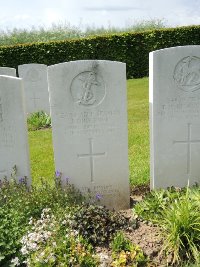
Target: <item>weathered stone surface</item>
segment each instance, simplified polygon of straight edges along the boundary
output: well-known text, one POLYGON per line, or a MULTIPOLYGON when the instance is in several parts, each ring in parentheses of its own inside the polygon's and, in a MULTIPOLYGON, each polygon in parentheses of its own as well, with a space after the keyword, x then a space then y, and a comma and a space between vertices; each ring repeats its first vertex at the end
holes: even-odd
POLYGON ((27 129, 24 106, 23 89, 23 84, 21 79, 14 77, 0 76, 0 159, 0 180, 2 181, 5 175, 9 180, 13 172, 13 168, 15 165, 17 171, 16 176, 17 180, 25 176, 29 178, 28 182, 30 185, 30 174, 29 157, 28 142, 27 133, 27 129))
POLYGON ((16 69, 15 68, 5 67, 0 67, 0 75, 12 76, 16 77, 16 69))
POLYGON ((26 109, 28 114, 39 111, 44 111, 48 114, 50 114, 49 99, 48 87, 47 76, 47 66, 43 64, 26 64, 18 66, 19 78, 23 78, 24 84, 25 95, 26 105, 26 109))
POLYGON ((200 182, 200 91, 200 46, 186 46, 184 47, 176 47, 164 49, 150 53, 150 117, 151 139, 151 188, 165 188, 169 186, 174 186, 181 187, 194 184, 200 182))
POLYGON ((99 200, 101 204, 105 204, 109 208, 121 209, 128 208, 130 196, 129 187, 127 121, 126 88, 126 71, 124 63, 107 61, 79 61, 64 63, 48 67, 48 71, 50 102, 52 120, 53 136, 56 169, 62 173, 63 184, 68 180, 84 193, 92 195, 92 199, 99 200))

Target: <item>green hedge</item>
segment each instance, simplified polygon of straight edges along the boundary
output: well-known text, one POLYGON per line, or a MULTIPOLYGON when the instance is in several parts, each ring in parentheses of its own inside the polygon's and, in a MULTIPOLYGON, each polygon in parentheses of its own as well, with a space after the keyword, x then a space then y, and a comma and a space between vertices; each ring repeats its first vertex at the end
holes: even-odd
POLYGON ((148 76, 148 60, 149 52, 163 48, 187 45, 200 45, 200 26, 191 26, 189 27, 183 27, 168 29, 150 31, 138 33, 129 33, 109 35, 73 40, 69 40, 43 43, 38 43, 22 45, 0 47, 0 66, 17 67, 18 65, 30 63, 40 63, 48 65, 51 65, 63 62, 84 59, 98 59, 111 60, 125 62, 127 65, 127 78, 136 78, 148 76))

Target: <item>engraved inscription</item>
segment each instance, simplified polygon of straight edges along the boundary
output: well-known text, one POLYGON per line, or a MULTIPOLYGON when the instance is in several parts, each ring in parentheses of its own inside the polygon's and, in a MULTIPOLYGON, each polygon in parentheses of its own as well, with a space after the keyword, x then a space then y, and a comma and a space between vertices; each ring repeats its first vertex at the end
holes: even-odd
POLYGON ((33 68, 31 68, 31 70, 30 68, 26 74, 26 78, 24 78, 28 81, 32 82, 36 82, 40 80, 40 76, 38 71, 33 68))
POLYGON ((70 89, 73 100, 76 103, 83 106, 96 106, 102 102, 105 96, 105 85, 103 79, 99 73, 98 75, 97 66, 99 65, 94 65, 91 71, 86 71, 81 73, 74 77, 71 84, 70 89))
POLYGON ((116 132, 122 126, 119 123, 120 111, 116 109, 117 110, 91 110, 79 112, 66 112, 60 113, 58 114, 59 118, 64 119, 65 119, 66 125, 67 125, 66 130, 67 134, 74 135, 89 135, 93 136, 105 134, 112 134, 116 132))
POLYGON ((109 185, 94 185, 90 187, 81 187, 81 192, 85 193, 83 194, 90 192, 94 195, 97 194, 101 194, 103 197, 107 195, 108 196, 110 195, 115 196, 119 196, 120 191, 119 188, 112 186, 114 185, 107 184, 109 185))
POLYGON ((190 174, 191 168, 191 145, 196 143, 200 143, 200 140, 192 140, 191 137, 191 123, 188 123, 187 126, 188 129, 186 130, 188 131, 187 136, 187 140, 179 140, 173 141, 173 144, 183 144, 187 145, 187 174, 190 174))
POLYGON ((89 138, 89 153, 81 154, 77 154, 78 158, 80 158, 89 157, 90 161, 90 170, 91 178, 90 176, 91 182, 94 182, 94 157, 105 156, 106 154, 105 152, 101 153, 94 153, 93 150, 93 139, 91 138, 89 138))
POLYGON ((180 89, 187 92, 192 92, 196 91, 200 89, 200 58, 195 56, 189 56, 184 58, 178 62, 174 70, 174 75, 173 77, 175 82, 180 89))
POLYGON ((171 119, 176 118, 174 119, 180 118, 181 120, 181 118, 185 119, 185 118, 189 120, 191 117, 192 115, 192 118, 199 118, 200 114, 200 97, 198 96, 182 96, 177 98, 178 97, 170 98, 166 99, 166 102, 164 102, 159 106, 158 115, 163 117, 171 119))

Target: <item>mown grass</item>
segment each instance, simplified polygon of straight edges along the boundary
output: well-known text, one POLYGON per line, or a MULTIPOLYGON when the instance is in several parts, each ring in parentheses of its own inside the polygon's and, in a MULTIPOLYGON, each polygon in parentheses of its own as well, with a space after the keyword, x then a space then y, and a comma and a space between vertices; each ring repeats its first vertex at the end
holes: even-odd
POLYGON ((128 92, 128 123, 129 145, 129 157, 130 177, 130 181, 131 185, 143 184, 149 182, 149 135, 148 102, 148 78, 138 79, 128 80, 127 84, 128 92))
POLYGON ((52 136, 52 132, 51 129, 44 129, 46 130, 30 131, 29 132, 30 156, 31 166, 31 173, 33 185, 38 185, 41 181, 41 177, 45 180, 47 180, 51 183, 53 183, 54 172, 55 170, 53 156, 52 136))
MULTIPOLYGON (((129 157, 130 177, 130 181, 131 185, 135 185, 147 183, 149 180, 149 138, 148 115, 148 78, 144 78, 140 79, 133 79, 127 81, 128 96, 128 120, 129 142, 129 157)), ((52 145, 52 133, 50 128, 45 130, 33 131, 29 131, 30 152, 31 158, 31 171, 33 182, 36 186, 39 182, 41 176, 45 179, 52 179, 54 175, 53 150, 52 145)))

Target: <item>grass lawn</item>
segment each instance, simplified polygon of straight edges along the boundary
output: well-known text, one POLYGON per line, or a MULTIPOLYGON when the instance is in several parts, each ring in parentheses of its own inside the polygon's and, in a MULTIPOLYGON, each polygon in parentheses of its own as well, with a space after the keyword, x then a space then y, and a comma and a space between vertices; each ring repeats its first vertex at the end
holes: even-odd
MULTIPOLYGON (((128 94, 128 119, 129 141, 129 155, 130 177, 130 181, 131 185, 135 185, 147 183, 149 180, 149 139, 148 116, 148 78, 144 78, 140 79, 133 79, 127 81, 128 94)), ((51 129, 46 129, 48 130, 29 131, 30 154, 31 162, 31 173, 33 181, 35 185, 39 183, 40 177, 47 179, 51 182, 54 175, 53 150, 52 145, 52 136, 51 129)))
POLYGON ((31 164, 31 174, 33 182, 33 185, 37 185, 41 181, 41 177, 50 182, 50 183, 53 182, 54 172, 55 171, 53 155, 52 137, 52 133, 51 129, 45 129, 47 130, 29 131, 30 156, 31 164))

